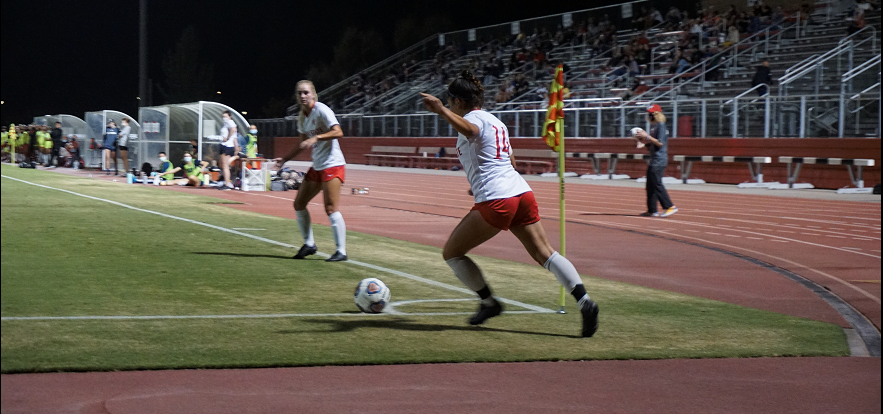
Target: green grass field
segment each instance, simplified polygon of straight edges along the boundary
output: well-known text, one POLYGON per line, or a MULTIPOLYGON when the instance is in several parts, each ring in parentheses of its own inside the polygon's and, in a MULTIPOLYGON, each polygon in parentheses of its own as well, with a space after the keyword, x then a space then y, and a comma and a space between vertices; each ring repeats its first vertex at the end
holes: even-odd
MULTIPOLYGON (((298 247, 302 243, 295 221, 236 210, 222 204, 209 190, 198 196, 151 186, 128 185, 2 165, 2 197, 2 373, 24 372, 445 362, 732 357, 849 355, 843 331, 834 325, 704 299, 584 276, 588 289, 601 308, 601 328, 593 339, 578 338, 580 317, 569 297, 569 313, 508 313, 478 328, 464 322, 477 305, 470 294, 350 263, 327 263, 320 259, 291 261, 292 249, 211 228, 13 180, 18 179, 226 228, 264 229, 240 231, 298 247), (396 307, 402 314, 367 315, 359 313, 352 301, 353 288, 364 277, 379 277, 391 287, 393 301, 430 300, 396 307), (7 319, 38 317, 112 316, 195 316, 175 319, 7 319), (194 318, 208 315, 240 315, 226 318, 194 318), (282 314, 286 317, 244 317, 282 314)), ((347 251, 352 259, 461 288, 437 248, 349 231, 347 251)), ((555 310, 558 290, 554 277, 540 267, 484 257, 474 257, 500 297, 555 310)), ((315 225, 317 243, 329 254, 333 244, 329 228, 315 225)), ((510 304, 508 311, 527 310, 510 304)))

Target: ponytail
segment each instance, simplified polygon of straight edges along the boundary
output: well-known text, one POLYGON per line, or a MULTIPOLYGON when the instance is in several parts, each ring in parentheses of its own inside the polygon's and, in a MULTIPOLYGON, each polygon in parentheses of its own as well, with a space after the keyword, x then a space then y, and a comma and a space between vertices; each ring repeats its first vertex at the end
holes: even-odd
POLYGON ((482 108, 484 101, 484 89, 480 81, 474 75, 469 69, 463 71, 456 79, 452 81, 448 88, 448 92, 454 97, 463 100, 466 104, 472 108, 482 108))

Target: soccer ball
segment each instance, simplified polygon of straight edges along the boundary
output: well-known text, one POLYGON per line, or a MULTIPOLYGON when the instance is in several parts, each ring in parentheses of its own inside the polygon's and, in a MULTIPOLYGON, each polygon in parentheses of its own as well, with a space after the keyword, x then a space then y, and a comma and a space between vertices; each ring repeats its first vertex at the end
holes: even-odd
POLYGON ((376 278, 365 278, 357 286, 354 293, 354 301, 356 305, 362 312, 369 313, 381 313, 390 300, 390 290, 382 281, 376 278))
POLYGON ((639 133, 644 131, 643 129, 639 127, 635 127, 630 130, 632 136, 636 136, 639 133))

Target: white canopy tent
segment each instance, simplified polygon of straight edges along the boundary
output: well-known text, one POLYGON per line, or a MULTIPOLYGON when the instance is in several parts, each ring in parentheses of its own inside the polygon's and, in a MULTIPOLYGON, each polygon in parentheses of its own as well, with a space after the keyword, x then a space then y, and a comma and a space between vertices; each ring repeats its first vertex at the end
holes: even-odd
POLYGON ((139 165, 146 162, 155 166, 159 164, 158 153, 161 151, 166 153, 173 164, 180 164, 184 152, 191 150, 191 140, 196 140, 198 147, 197 159, 205 160, 212 164, 216 164, 219 157, 219 146, 222 138, 219 134, 223 124, 222 112, 228 110, 240 134, 245 135, 249 125, 247 120, 237 111, 225 105, 216 102, 200 101, 192 103, 145 107, 139 108, 140 133, 138 141, 139 145, 137 161, 139 165))
MULTIPOLYGON (((137 161, 139 150, 138 138, 141 132, 141 125, 132 117, 119 111, 109 110, 89 112, 85 113, 85 121, 87 126, 86 137, 89 143, 93 138, 99 147, 103 140, 107 123, 112 120, 116 123, 117 127, 121 128, 121 121, 124 117, 129 119, 129 125, 131 129, 128 139, 127 146, 129 149, 128 155, 130 162, 137 161)), ((100 162, 101 157, 95 157, 94 150, 88 149, 84 152, 81 144, 81 153, 88 154, 92 156, 84 157, 87 167, 97 167, 96 161, 100 162)), ((138 165, 133 163, 132 165, 137 167, 138 165)))
POLYGON ((65 136, 76 135, 81 144, 87 133, 87 127, 86 122, 82 119, 72 115, 62 114, 56 115, 49 115, 34 117, 33 122, 36 125, 42 125, 54 128, 56 122, 61 122, 62 131, 65 136))

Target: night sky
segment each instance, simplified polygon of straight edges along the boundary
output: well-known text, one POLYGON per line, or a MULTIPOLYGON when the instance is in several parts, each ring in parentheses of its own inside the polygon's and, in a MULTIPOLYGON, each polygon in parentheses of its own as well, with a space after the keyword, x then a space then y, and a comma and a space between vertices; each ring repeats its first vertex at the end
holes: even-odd
MULTIPOLYGON (((223 92, 214 99, 241 111, 249 111, 248 117, 261 116, 261 109, 269 99, 290 99, 296 82, 303 77, 311 63, 330 60, 343 27, 373 28, 386 38, 391 48, 395 22, 406 16, 421 18, 433 15, 447 16, 458 30, 618 3, 614 1, 586 1, 483 2, 460 0, 445 2, 412 2, 384 0, 342 2, 324 1, 290 1, 194 2, 175 0, 148 0, 148 76, 158 83, 162 81, 161 62, 164 55, 173 48, 186 26, 194 26, 200 42, 200 61, 214 64, 215 88, 223 92)), ((2 80, 0 94, 2 101, 2 123, 29 123, 34 116, 64 113, 82 117, 85 111, 112 109, 137 117, 139 34, 138 0, 41 1, 3 0, 0 15, 2 19, 2 80)), ((154 92, 154 105, 162 102, 161 94, 154 92)))

